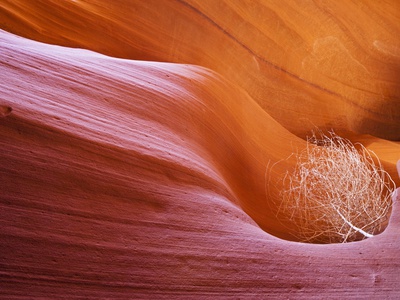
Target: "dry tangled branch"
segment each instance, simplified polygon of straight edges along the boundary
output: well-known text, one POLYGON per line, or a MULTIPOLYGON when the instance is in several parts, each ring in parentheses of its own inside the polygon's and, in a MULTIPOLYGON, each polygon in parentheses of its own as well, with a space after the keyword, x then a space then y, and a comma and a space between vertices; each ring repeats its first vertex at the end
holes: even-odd
POLYGON ((377 156, 360 144, 353 145, 349 141, 331 133, 330 136, 322 135, 318 139, 314 133, 309 142, 319 147, 309 146, 304 152, 299 154, 297 166, 293 174, 285 174, 284 183, 288 188, 281 193, 282 199, 278 214, 282 214, 297 226, 296 236, 302 241, 316 243, 335 243, 361 240, 383 231, 383 224, 386 220, 391 207, 391 193, 394 189, 395 185, 389 174, 383 170, 377 156))

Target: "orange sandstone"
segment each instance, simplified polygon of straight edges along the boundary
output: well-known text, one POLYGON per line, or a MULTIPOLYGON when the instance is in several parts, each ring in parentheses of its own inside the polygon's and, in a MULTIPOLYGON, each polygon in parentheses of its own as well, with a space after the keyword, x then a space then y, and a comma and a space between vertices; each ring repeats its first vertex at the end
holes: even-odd
POLYGON ((294 168, 295 158, 289 156, 307 147, 304 137, 314 128, 332 129, 374 151, 398 185, 400 181, 396 169, 400 149, 399 140, 400 110, 398 89, 399 10, 394 2, 304 2, 288 1, 284 6, 270 1, 114 1, 0 0, 0 27, 21 36, 47 43, 83 49, 74 49, 37 43, 0 30, 0 183, 0 264, 0 298, 83 298, 227 298, 299 298, 322 297, 399 298, 400 292, 396 279, 400 267, 398 238, 400 222, 398 200, 394 204, 388 228, 382 234, 364 241, 346 244, 316 245, 291 242, 290 225, 282 223, 276 216, 282 174, 294 168))
MULTIPOLYGON (((100 55, 84 50, 73 50, 31 42, 1 31, 1 49, 4 60, 1 66, 2 106, 12 108, 11 113, 0 118, 1 141, 0 172, 2 185, 0 206, 2 229, 0 236, 2 272, 0 285, 3 297, 56 297, 63 294, 69 298, 90 297, 129 298, 185 298, 192 296, 213 299, 230 295, 237 297, 301 297, 324 296, 397 297, 399 293, 396 277, 399 268, 397 235, 400 223, 396 201, 388 229, 379 236, 357 243, 324 245, 301 244, 282 240, 270 234, 290 238, 275 216, 265 192, 264 174, 268 163, 289 155, 293 149, 304 147, 305 142, 291 134, 271 118, 243 91, 210 70, 194 66, 121 60, 100 55)), ((291 168, 289 159, 274 171, 291 168)))
POLYGON ((116 1, 101 0, 89 2, 79 0, 75 1, 41 0, 34 1, 20 0, 3 0, 0 9, 0 28, 44 42, 89 49, 113 56, 133 59, 176 62, 200 65, 217 71, 229 80, 240 86, 274 118, 291 132, 303 137, 316 127, 323 129, 342 129, 394 140, 400 140, 400 111, 399 62, 400 8, 396 1, 383 2, 371 1, 349 1, 342 3, 335 1, 287 1, 283 4, 272 1, 241 1, 187 0, 161 1, 157 0, 139 1, 120 0, 116 1))

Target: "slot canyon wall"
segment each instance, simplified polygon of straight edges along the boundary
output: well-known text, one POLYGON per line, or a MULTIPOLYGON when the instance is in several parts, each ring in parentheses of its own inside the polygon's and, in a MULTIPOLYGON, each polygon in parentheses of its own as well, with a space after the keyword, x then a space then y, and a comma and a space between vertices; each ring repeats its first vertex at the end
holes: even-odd
POLYGON ((39 298, 185 299, 190 298, 331 298, 394 299, 400 297, 397 279, 400 272, 400 218, 399 193, 393 195, 393 207, 386 231, 361 242, 320 245, 295 242, 291 227, 276 216, 284 172, 293 170, 296 159, 291 155, 309 147, 305 139, 313 129, 331 130, 374 151, 396 184, 400 186, 400 99, 399 95, 400 41, 400 8, 396 1, 284 1, 155 1, 103 0, 39 1, 0 0, 0 179, 1 183, 0 202, 0 299, 39 298))

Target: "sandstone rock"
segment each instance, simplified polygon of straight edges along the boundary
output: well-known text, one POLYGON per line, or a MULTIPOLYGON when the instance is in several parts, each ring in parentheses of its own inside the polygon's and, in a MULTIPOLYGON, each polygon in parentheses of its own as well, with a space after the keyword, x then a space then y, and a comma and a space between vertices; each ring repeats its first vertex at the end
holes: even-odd
POLYGON ((295 135, 304 136, 314 126, 333 128, 377 153, 384 166, 399 186, 396 163, 399 158, 399 143, 361 134, 362 132, 396 140, 399 130, 398 88, 394 80, 398 63, 396 10, 370 2, 343 8, 337 4, 291 3, 284 7, 258 2, 243 7, 242 2, 206 1, 137 1, 98 1, 92 4, 78 1, 3 1, 0 10, 2 28, 42 42, 89 49, 108 55, 34 42, 0 31, 0 183, 0 231, 1 298, 155 298, 160 299, 215 298, 395 298, 400 297, 397 281, 400 266, 398 237, 400 232, 399 191, 386 231, 365 241, 343 244, 317 245, 294 242, 290 226, 277 219, 276 212, 282 174, 294 167, 295 159, 290 155, 305 148, 306 142, 295 135), (275 22, 278 30, 274 30, 268 22, 275 22), (391 26, 377 26, 383 20, 391 26), (299 49, 289 52, 297 42, 299 49))

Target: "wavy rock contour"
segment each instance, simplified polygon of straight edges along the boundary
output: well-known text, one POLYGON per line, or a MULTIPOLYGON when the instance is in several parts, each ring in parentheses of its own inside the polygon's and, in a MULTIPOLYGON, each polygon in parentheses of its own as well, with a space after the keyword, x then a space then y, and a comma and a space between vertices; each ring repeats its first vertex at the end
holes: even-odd
MULTIPOLYGON (((279 197, 281 175, 295 165, 290 155, 305 148, 307 143, 282 127, 302 136, 308 126, 296 130, 297 120, 288 116, 302 114, 316 117, 315 125, 334 124, 354 141, 360 141, 376 152, 398 185, 400 177, 395 173, 400 144, 357 133, 365 132, 396 139, 398 112, 395 83, 390 82, 396 66, 396 55, 391 29, 382 29, 386 43, 377 41, 371 54, 381 53, 371 68, 379 70, 376 75, 390 95, 381 102, 359 100, 362 105, 341 120, 335 120, 350 107, 340 101, 354 92, 356 100, 377 90, 378 83, 356 77, 357 87, 350 91, 334 81, 343 75, 341 69, 325 87, 342 95, 321 96, 321 89, 313 86, 336 60, 345 61, 357 76, 363 76, 362 67, 350 59, 361 53, 344 45, 347 11, 331 5, 306 7, 335 13, 345 25, 324 31, 345 32, 340 38, 324 38, 306 52, 310 56, 303 64, 314 71, 301 75, 314 77, 306 84, 282 69, 283 60, 275 49, 271 57, 276 67, 256 56, 254 62, 261 71, 253 73, 249 53, 264 44, 237 43, 229 32, 240 33, 238 39, 250 38, 255 30, 248 24, 259 24, 258 15, 232 2, 218 2, 228 11, 249 20, 241 23, 245 29, 230 28, 223 17, 213 15, 217 10, 213 2, 165 1, 156 12, 153 2, 119 2, 118 6, 101 1, 91 4, 81 1, 1 1, 2 28, 45 42, 90 49, 118 57, 195 63, 214 69, 224 76, 200 66, 118 59, 81 49, 71 49, 29 41, 6 32, 0 32, 1 69, 0 76, 0 177, 2 184, 0 202, 0 253, 2 298, 48 297, 159 298, 274 298, 296 298, 325 297, 398 298, 400 293, 396 280, 399 268, 399 199, 395 201, 388 228, 378 236, 357 243, 318 245, 289 242, 293 237, 276 216, 274 200, 279 197), (296 101, 313 98, 306 93, 315 93, 324 104, 311 103, 315 115, 303 107, 267 102, 280 89, 284 98, 300 92, 296 101), (232 46, 230 53, 215 50, 218 43, 232 46), (321 57, 324 47, 332 50, 327 59, 321 57), (198 50, 208 45, 208 55, 198 50), (283 116, 289 106, 296 110, 283 116), (163 18, 167 10, 174 18, 163 18), (367 92, 360 88, 362 84, 369 85, 367 92), (168 38, 175 27, 175 39, 168 38), (205 43, 201 36, 216 42, 205 43)), ((293 11, 254 2, 254 11, 270 12, 273 18, 293 11)), ((275 36, 266 26, 259 35, 275 36)), ((383 20, 378 9, 372 20, 383 20)), ((374 4, 365 4, 368 11, 376 11, 374 4)))
POLYGON ((284 5, 273 1, 214 1, 210 0, 138 1, 119 0, 115 1, 100 0, 95 2, 46 0, 29 1, 23 0, 4 0, 0 10, 2 28, 17 34, 49 43, 85 48, 113 56, 133 59, 163 61, 196 64, 213 69, 243 88, 273 117, 286 128, 304 138, 313 128, 329 129, 333 128, 348 130, 361 134, 371 134, 385 139, 400 140, 400 127, 399 62, 400 8, 395 2, 351 1, 345 4, 334 1, 314 2, 286 1, 284 5))

